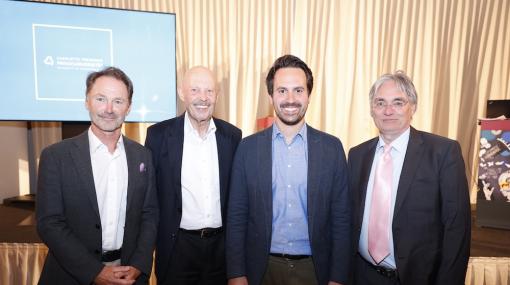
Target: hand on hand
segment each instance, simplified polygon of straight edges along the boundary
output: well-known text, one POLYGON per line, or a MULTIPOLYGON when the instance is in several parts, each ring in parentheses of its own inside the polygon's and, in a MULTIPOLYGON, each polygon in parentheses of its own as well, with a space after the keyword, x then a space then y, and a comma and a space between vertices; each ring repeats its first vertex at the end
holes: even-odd
POLYGON ((135 283, 136 279, 141 273, 139 270, 131 266, 105 266, 94 280, 94 283, 98 285, 130 285, 135 283))

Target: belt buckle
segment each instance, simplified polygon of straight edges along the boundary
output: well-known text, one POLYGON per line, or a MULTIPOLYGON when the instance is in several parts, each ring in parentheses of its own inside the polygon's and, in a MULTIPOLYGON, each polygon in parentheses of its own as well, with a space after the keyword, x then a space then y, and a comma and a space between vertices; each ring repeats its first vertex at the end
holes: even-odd
POLYGON ((200 238, 204 238, 207 233, 207 231, 204 227, 204 229, 201 229, 200 232, 200 238))

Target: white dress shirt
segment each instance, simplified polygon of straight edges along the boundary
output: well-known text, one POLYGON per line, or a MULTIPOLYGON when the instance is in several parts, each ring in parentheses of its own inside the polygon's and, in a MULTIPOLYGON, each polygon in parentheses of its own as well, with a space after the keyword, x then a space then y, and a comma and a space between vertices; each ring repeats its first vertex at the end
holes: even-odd
POLYGON ((182 199, 182 215, 180 227, 184 229, 192 230, 206 228, 217 228, 222 226, 219 175, 218 153, 215 133, 217 128, 211 118, 205 138, 201 138, 196 130, 192 126, 187 113, 185 113, 183 155, 182 160, 181 177, 182 199))
POLYGON ((108 147, 97 138, 89 128, 88 132, 91 160, 95 187, 102 228, 102 250, 115 250, 122 247, 126 213, 126 203, 128 180, 127 160, 124 146, 122 136, 120 136, 113 154, 108 151, 108 147))
MULTIPOLYGON (((391 154, 393 165, 391 204, 389 224, 390 244, 390 253, 379 265, 387 268, 396 269, 393 241, 392 223, 395 203, 399 181, 410 135, 410 128, 409 128, 391 143, 391 154)), ((382 155, 385 144, 381 136, 379 137, 379 141, 377 145, 367 187, 362 225, 359 246, 359 252, 365 260, 369 261, 375 264, 368 251, 368 229, 371 205, 375 172, 376 165, 382 155)))

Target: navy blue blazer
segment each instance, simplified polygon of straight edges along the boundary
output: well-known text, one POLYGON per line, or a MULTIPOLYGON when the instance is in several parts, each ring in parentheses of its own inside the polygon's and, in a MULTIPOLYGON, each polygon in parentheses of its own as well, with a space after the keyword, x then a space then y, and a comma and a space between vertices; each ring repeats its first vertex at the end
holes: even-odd
MULTIPOLYGON (((157 193, 160 209, 160 221, 157 235, 155 272, 158 280, 165 280, 167 269, 180 225, 182 214, 182 203, 181 172, 184 137, 184 115, 181 116, 158 123, 148 128, 145 145, 152 151, 154 166, 156 170, 156 183, 157 193)), ((213 118, 216 128, 216 138, 218 153, 220 184, 220 195, 223 225, 226 223, 226 204, 227 200, 231 166, 234 154, 242 136, 241 130, 222 120, 213 118)))
MULTIPOLYGON (((411 128, 409 141, 397 191, 392 227, 396 266, 401 284, 425 285, 432 284, 464 284, 470 248, 470 215, 469 192, 460 145, 455 141, 411 128)), ((357 253, 365 202, 367 185, 378 140, 377 137, 350 149, 349 157, 350 188, 353 200, 353 254, 357 253)))
MULTIPOLYGON (((270 251, 272 230, 272 127, 243 139, 237 150, 232 169, 231 188, 227 218, 226 252, 227 262, 227 278, 246 276, 250 285, 260 284, 266 270, 270 251)), ((308 127, 308 182, 307 189, 308 229, 315 272, 320 285, 326 284, 330 281, 345 283, 348 277, 350 258, 351 227, 350 202, 345 154, 341 143, 338 138, 308 127)))

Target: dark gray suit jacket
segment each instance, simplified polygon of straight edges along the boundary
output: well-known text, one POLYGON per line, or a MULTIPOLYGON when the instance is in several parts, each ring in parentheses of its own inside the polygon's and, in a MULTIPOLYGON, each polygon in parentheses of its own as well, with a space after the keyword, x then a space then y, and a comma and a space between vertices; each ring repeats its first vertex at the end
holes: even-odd
MULTIPOLYGON (((185 115, 161 122, 149 127, 145 144, 152 152, 156 173, 158 199, 160 207, 160 221, 156 246, 156 274, 158 281, 164 281, 179 228, 182 215, 182 197, 181 172, 184 137, 184 123, 185 115)), ((226 222, 226 205, 228 194, 231 166, 233 157, 242 135, 241 130, 222 120, 213 118, 216 128, 216 140, 218 152, 221 211, 223 226, 226 222)))
MULTIPOLYGON (((226 244, 227 266, 227 278, 246 276, 250 285, 260 284, 267 267, 271 244, 273 212, 272 199, 272 127, 243 139, 237 150, 232 170, 231 187, 228 212, 226 244)), ((337 138, 309 127, 307 131, 308 141, 308 180, 307 189, 308 229, 315 271, 319 284, 323 285, 331 281, 345 283, 348 278, 350 259, 351 211, 345 155, 341 142, 337 138)))
MULTIPOLYGON (((84 133, 75 137, 59 142, 44 149, 41 155, 39 166, 38 187, 36 198, 37 229, 40 237, 50 249, 38 284, 90 284, 103 268, 101 261, 102 241, 102 233, 90 155, 88 133, 84 133)), ((151 271, 153 252, 156 235, 158 211, 154 181, 154 171, 150 152, 138 143, 123 137, 128 167, 128 183, 125 226, 121 258, 121 264, 134 266, 142 272, 136 284, 146 284, 151 271), (145 164, 145 169, 141 168, 141 163, 145 164)))
MULTIPOLYGON (((460 145, 455 141, 411 128, 407 150, 398 186, 392 225, 396 266, 401 284, 424 285, 464 284, 470 248, 470 215, 469 192, 460 145)), ((353 200, 353 222, 354 226, 353 237, 353 253, 357 252, 363 216, 367 185, 378 139, 378 137, 350 149, 349 157, 350 188, 353 200)))

